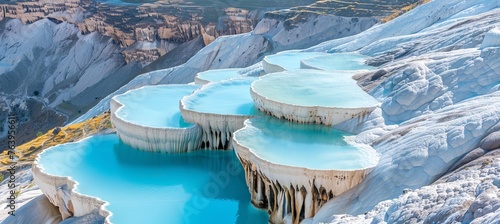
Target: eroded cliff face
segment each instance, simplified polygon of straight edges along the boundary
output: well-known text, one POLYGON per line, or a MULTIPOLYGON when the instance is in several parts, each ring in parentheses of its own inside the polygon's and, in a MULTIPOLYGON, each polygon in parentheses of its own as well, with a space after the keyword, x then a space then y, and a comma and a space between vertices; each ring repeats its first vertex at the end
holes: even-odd
POLYGON ((58 23, 64 21, 75 24, 83 34, 98 32, 103 35, 110 37, 122 47, 127 49, 123 52, 127 63, 135 61, 148 63, 157 59, 180 44, 202 36, 207 45, 219 36, 243 33, 251 31, 259 19, 258 13, 236 8, 228 8, 223 10, 195 8, 193 12, 175 6, 159 4, 152 4, 125 6, 99 4, 91 0, 58 0, 56 1, 37 1, 0 4, 0 21, 6 19, 20 19, 23 24, 29 24, 45 18, 49 18, 58 23), (137 43, 148 43, 146 48, 137 47, 137 43), (203 16, 204 11, 211 11, 206 14, 216 14, 209 16, 203 16))
POLYGON ((59 12, 76 13, 79 6, 82 2, 81 0, 58 0, 50 1, 43 0, 39 1, 23 2, 12 3, 0 4, 0 21, 7 18, 17 18, 21 20, 24 24, 28 23, 32 23, 43 18, 47 18, 48 15, 55 12, 59 12))

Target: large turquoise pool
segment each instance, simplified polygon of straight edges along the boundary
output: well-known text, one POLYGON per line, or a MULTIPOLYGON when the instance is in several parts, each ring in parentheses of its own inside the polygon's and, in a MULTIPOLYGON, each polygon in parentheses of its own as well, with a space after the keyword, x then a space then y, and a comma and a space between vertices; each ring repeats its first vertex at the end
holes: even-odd
POLYGON ((111 221, 118 224, 127 223, 167 223, 171 224, 182 223, 267 223, 268 218, 267 211, 257 209, 251 204, 248 189, 245 183, 244 172, 233 151, 206 151, 202 150, 183 154, 165 154, 153 153, 136 150, 122 143, 115 134, 90 137, 80 142, 60 145, 47 150, 39 155, 38 162, 47 174, 61 176, 70 176, 79 183, 76 191, 86 195, 94 196, 110 203, 106 208, 113 213, 111 221))

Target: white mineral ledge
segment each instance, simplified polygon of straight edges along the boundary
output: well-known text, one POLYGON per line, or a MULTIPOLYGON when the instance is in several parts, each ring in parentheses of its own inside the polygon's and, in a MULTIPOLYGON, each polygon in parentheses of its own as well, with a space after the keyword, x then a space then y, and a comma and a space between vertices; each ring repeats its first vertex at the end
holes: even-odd
POLYGON ((175 153, 192 151, 199 148, 201 141, 202 133, 201 129, 198 125, 187 123, 183 120, 178 107, 179 101, 182 97, 190 94, 200 87, 195 85, 159 85, 157 86, 148 86, 126 92, 126 93, 113 97, 110 102, 111 116, 111 122, 115 126, 118 135, 123 142, 135 148, 146 151, 156 152, 175 153))
POLYGON ((480 49, 482 49, 490 47, 499 47, 500 45, 500 28, 498 27, 496 27, 487 32, 480 47, 480 49))
POLYGON ((232 68, 230 69, 215 69, 202 72, 198 73, 197 74, 195 78, 195 84, 202 85, 207 84, 213 82, 217 82, 227 80, 232 78, 236 78, 241 76, 240 72, 243 69, 239 68, 232 68))
MULTIPOLYGON (((51 175, 45 172, 39 163, 39 159, 44 153, 48 153, 56 147, 59 147, 63 145, 58 145, 46 150, 38 155, 36 159, 33 163, 32 170, 33 180, 48 199, 53 205, 58 207, 63 219, 64 220, 70 217, 81 217, 92 213, 97 214, 104 219, 104 223, 111 223, 109 219, 113 214, 104 208, 108 203, 97 198, 81 194, 75 191, 78 183, 66 176, 59 176, 51 175)), ((90 224, 98 220, 88 220, 90 224)), ((76 143, 66 143, 69 144, 78 144, 76 143)))
POLYGON ((337 72, 328 72, 316 70, 304 69, 298 70, 275 73, 261 77, 251 85, 251 95, 254 100, 256 107, 260 110, 276 117, 299 123, 317 123, 327 125, 334 125, 353 118, 365 116, 375 109, 379 103, 372 97, 361 89, 351 77, 353 73, 337 72))
POLYGON ((270 73, 286 71, 300 69, 300 64, 301 60, 308 58, 320 56, 325 56, 330 54, 319 52, 309 52, 289 51, 286 51, 275 54, 266 56, 262 61, 263 68, 266 73, 270 73))
POLYGON ((375 67, 364 64, 367 58, 368 57, 363 55, 354 53, 333 53, 333 54, 303 59, 300 62, 300 69, 314 69, 328 71, 358 72, 361 71, 374 69, 375 67))
POLYGON ((354 137, 326 126, 314 124, 301 124, 293 123, 266 116, 245 120, 245 126, 234 134, 233 139, 236 153, 245 170, 245 175, 252 202, 255 206, 268 209, 271 223, 283 223, 285 218, 289 213, 293 223, 298 223, 305 218, 313 217, 326 202, 360 183, 378 162, 380 156, 371 146, 354 143, 354 137))
POLYGON ((209 149, 232 149, 232 133, 243 127, 244 121, 259 114, 259 112, 254 106, 250 93, 250 85, 257 78, 251 77, 244 77, 220 82, 212 83, 205 85, 191 95, 184 97, 181 101, 179 106, 183 117, 187 122, 196 123, 203 129, 202 143, 201 147, 209 149))

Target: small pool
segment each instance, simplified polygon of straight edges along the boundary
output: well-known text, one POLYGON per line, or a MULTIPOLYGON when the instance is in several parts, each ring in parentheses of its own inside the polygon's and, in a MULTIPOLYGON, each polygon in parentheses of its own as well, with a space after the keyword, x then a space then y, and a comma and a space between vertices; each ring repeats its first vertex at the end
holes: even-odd
POLYGON ((316 52, 303 52, 291 51, 287 51, 285 52, 279 53, 272 55, 267 56, 263 59, 265 63, 272 64, 270 65, 278 66, 285 70, 291 70, 300 69, 301 61, 301 60, 314 57, 320 56, 324 56, 329 55, 328 53, 316 52))
POLYGON ((251 203, 242 168, 233 151, 206 151, 202 150, 189 153, 177 154, 162 154, 145 152, 134 149, 122 143, 115 134, 90 137, 79 142, 55 146, 40 154, 37 161, 46 173, 58 176, 70 176, 79 183, 76 191, 86 195, 97 197, 110 203, 106 208, 113 213, 111 219, 112 223, 205 223, 216 220, 220 223, 267 223, 268 219, 267 211, 256 209, 251 203))
POLYGON ((310 68, 323 70, 327 71, 336 70, 370 70, 375 68, 365 64, 367 57, 363 55, 359 54, 347 53, 335 53, 333 54, 327 55, 309 58, 301 60, 301 68, 310 68))
POLYGON ((198 112, 214 114, 229 115, 257 115, 259 110, 254 107, 254 103, 250 94, 250 84, 258 78, 252 77, 245 77, 221 82, 207 84, 199 90, 193 93, 193 94, 182 99, 184 105, 184 109, 198 112))
POLYGON ((116 111, 116 115, 123 120, 139 125, 156 128, 184 128, 191 127, 194 125, 184 121, 179 110, 179 102, 181 98, 194 92, 194 91, 200 87, 196 85, 159 85, 155 86, 148 86, 133 90, 121 95, 116 96, 114 99, 124 105, 116 111))
POLYGON ((288 71, 270 74, 262 77, 252 84, 252 90, 260 96, 275 101, 286 104, 305 106, 317 106, 343 108, 352 108, 371 107, 377 105, 378 101, 364 91, 357 85, 355 80, 351 78, 352 73, 336 72, 326 72, 317 70, 305 69, 288 71))
MULTIPOLYGON (((239 77, 242 75, 238 72, 242 69, 237 68, 235 69, 218 69, 210 70, 203 72, 197 74, 196 78, 198 82, 198 80, 206 83, 211 82, 217 82, 233 78, 239 77)), ((201 84, 203 83, 198 83, 201 84)))
POLYGON ((353 135, 323 125, 294 123, 267 116, 249 119, 245 123, 245 127, 234 134, 234 137, 238 144, 250 149, 257 157, 275 164, 319 170, 359 170, 375 166, 379 158, 378 154, 374 149, 367 145, 355 144, 347 139, 353 135))
POLYGON ((98 3, 109 4, 109 5, 120 6, 136 6, 148 3, 154 3, 158 1, 159 0, 97 0, 98 3))

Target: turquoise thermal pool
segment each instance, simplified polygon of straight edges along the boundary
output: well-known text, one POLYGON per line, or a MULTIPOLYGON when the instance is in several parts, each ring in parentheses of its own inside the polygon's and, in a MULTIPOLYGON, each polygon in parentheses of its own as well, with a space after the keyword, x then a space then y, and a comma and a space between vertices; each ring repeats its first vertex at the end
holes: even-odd
POLYGON ((366 59, 367 57, 363 55, 359 54, 345 53, 336 53, 328 55, 315 57, 314 57, 301 60, 301 68, 306 68, 306 69, 310 68, 324 70, 326 71, 331 70, 370 70, 375 68, 365 64, 366 59))
POLYGON ((207 221, 216 220, 220 223, 267 223, 268 216, 266 211, 257 209, 251 204, 248 189, 245 183, 244 173, 233 151, 209 151, 201 150, 189 153, 175 154, 164 154, 152 153, 136 150, 122 143, 115 134, 90 137, 79 142, 60 145, 50 148, 39 155, 37 159, 37 166, 41 167, 45 173, 56 176, 69 176, 78 183, 76 191, 85 195, 97 197, 110 203, 105 208, 113 213, 110 220, 114 223, 207 223, 207 221))
POLYGON ((234 69, 220 69, 210 70, 203 72, 197 74, 196 78, 203 81, 208 82, 217 82, 233 78, 239 77, 242 75, 238 72, 242 69, 236 68, 234 69))
POLYGON ((263 60, 269 64, 273 65, 277 65, 285 70, 291 70, 300 69, 300 66, 301 60, 314 57, 321 56, 325 56, 330 54, 318 52, 282 52, 284 53, 280 53, 272 55, 266 56, 263 60))
POLYGON ((264 117, 253 118, 245 122, 245 127, 234 134, 234 138, 238 144, 249 149, 254 154, 258 157, 271 163, 288 166, 301 167, 317 170, 359 170, 375 166, 378 162, 379 157, 377 152, 368 145, 355 144, 347 140, 352 135, 326 126, 314 124, 301 124, 289 122, 275 118, 266 116, 264 117))
POLYGON ((302 70, 288 71, 270 74, 262 77, 253 83, 251 87, 254 92, 260 96, 280 103, 310 107, 316 106, 342 108, 351 108, 372 107, 378 104, 376 100, 360 88, 351 77, 353 73, 333 72, 325 72, 317 70, 303 69, 302 70))
POLYGON ((184 121, 179 110, 179 102, 181 98, 192 93, 194 91, 200 87, 196 85, 159 85, 155 86, 149 86, 130 91, 124 94, 116 96, 115 99, 124 105, 116 111, 116 115, 120 118, 131 123, 143 126, 157 128, 184 128, 191 127, 194 125, 184 121))
POLYGON ((183 98, 182 100, 184 107, 184 109, 203 113, 227 115, 254 115, 258 114, 258 110, 254 106, 252 98, 250 94, 250 84, 258 78, 251 77, 245 77, 209 84, 204 86, 199 90, 195 92, 191 95, 183 98))

